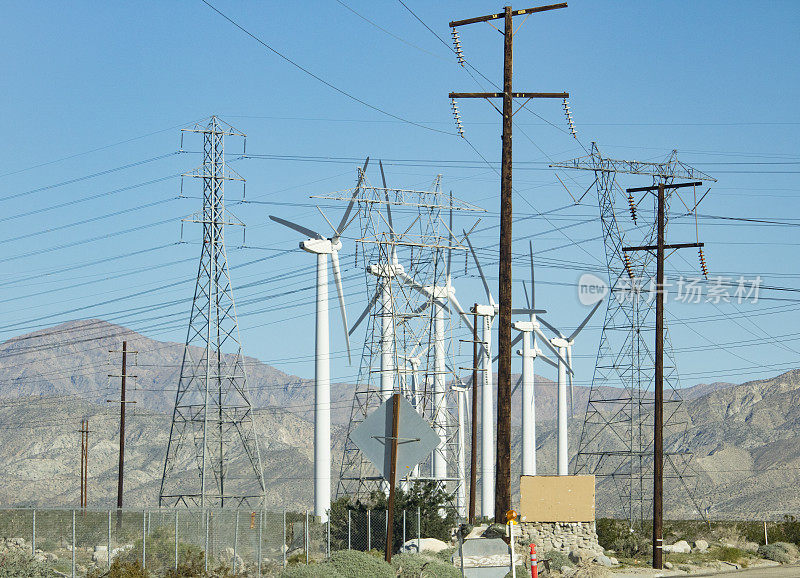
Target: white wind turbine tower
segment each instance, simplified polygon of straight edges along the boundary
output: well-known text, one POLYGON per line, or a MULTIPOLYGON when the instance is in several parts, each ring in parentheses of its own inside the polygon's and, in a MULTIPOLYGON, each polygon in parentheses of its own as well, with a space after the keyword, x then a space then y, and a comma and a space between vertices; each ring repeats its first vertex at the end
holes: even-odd
MULTIPOLYGON (((493 362, 492 353, 492 326, 494 318, 499 312, 499 307, 492 296, 488 283, 476 254, 467 234, 463 232, 482 281, 489 305, 478 305, 475 312, 482 318, 481 355, 482 382, 481 387, 481 412, 480 416, 481 430, 481 514, 491 518, 495 516, 494 508, 495 490, 494 426, 493 380, 492 367, 493 362)), ((512 308, 512 314, 529 314, 546 313, 546 311, 529 308, 512 308)))
POLYGON ((289 228, 308 236, 307 240, 300 242, 300 248, 317 256, 316 279, 315 379, 314 432, 314 513, 323 522, 327 520, 331 502, 331 423, 330 378, 329 310, 328 305, 328 254, 330 256, 339 302, 349 361, 350 359, 350 347, 346 313, 338 254, 342 246, 340 237, 349 224, 348 220, 361 184, 369 159, 368 157, 359 175, 358 183, 352 198, 341 220, 332 237, 326 238, 314 230, 281 218, 270 215, 270 219, 289 228))
POLYGON ((601 305, 603 300, 600 300, 576 329, 572 333, 569 337, 565 337, 562 332, 543 319, 539 319, 544 325, 557 334, 557 337, 550 339, 549 343, 559 351, 558 377, 558 411, 557 426, 558 430, 557 441, 557 475, 568 475, 568 426, 567 403, 567 376, 569 372, 570 404, 570 413, 572 413, 573 393, 572 348, 575 339, 601 305), (566 355, 566 362, 563 360, 566 355))
MULTIPOLYGON (((549 345, 549 340, 541 331, 535 313, 532 312, 528 321, 516 321, 512 326, 521 333, 512 341, 512 345, 522 340, 522 350, 517 352, 522 358, 522 374, 520 380, 522 384, 522 446, 521 475, 536 476, 536 429, 534 375, 534 360, 538 357, 557 368, 558 364, 544 355, 537 345, 536 335, 543 339, 545 343, 549 345)), ((530 249, 531 283, 530 301, 525 288, 526 300, 529 308, 535 311, 535 296, 534 273, 532 243, 530 249)))

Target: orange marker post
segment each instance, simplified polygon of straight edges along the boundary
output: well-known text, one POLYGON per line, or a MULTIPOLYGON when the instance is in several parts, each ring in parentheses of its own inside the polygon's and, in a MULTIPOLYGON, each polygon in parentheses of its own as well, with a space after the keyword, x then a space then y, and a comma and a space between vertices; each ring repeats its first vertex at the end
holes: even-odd
POLYGON ((530 552, 531 574, 532 578, 538 578, 538 561, 536 551, 535 544, 530 544, 530 552))

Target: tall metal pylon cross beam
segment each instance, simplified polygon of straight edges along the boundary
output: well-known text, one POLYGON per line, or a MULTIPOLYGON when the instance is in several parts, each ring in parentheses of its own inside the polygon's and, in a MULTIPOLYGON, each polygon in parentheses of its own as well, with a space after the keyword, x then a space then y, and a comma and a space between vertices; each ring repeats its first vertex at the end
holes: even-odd
POLYGON ((159 496, 160 505, 169 506, 220 507, 262 504, 265 488, 259 447, 250 400, 224 239, 225 225, 243 225, 225 208, 224 185, 225 181, 245 181, 226 165, 224 155, 224 136, 246 136, 213 116, 207 126, 186 130, 203 136, 203 164, 183 176, 203 180, 203 210, 185 221, 203 224, 203 239, 196 285, 182 362, 159 496))

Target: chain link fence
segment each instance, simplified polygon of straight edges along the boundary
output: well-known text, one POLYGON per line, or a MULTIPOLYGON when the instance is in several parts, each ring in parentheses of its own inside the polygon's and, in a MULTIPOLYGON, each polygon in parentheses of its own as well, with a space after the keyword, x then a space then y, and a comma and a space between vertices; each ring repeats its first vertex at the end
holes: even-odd
MULTIPOLYGON (((203 510, 162 508, 139 510, 82 510, 0 509, 0 546, 28 553, 66 576, 81 577, 107 569, 115 559, 139 564, 153 576, 159 576, 182 565, 208 571, 225 570, 234 575, 251 576, 278 576, 287 565, 307 564, 326 559, 336 550, 384 551, 389 518, 386 509, 343 509, 334 511, 324 523, 308 512, 255 510, 207 509, 203 510)), ((393 550, 398 551, 408 541, 412 549, 418 549, 426 521, 420 509, 396 511, 393 526, 393 550)))

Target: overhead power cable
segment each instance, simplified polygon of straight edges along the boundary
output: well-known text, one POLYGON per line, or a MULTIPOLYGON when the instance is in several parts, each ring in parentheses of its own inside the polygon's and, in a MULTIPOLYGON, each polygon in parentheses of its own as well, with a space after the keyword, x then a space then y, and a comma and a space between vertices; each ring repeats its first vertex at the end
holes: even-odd
POLYGON ((387 111, 377 106, 373 105, 354 95, 340 88, 309 70, 288 57, 271 46, 259 37, 222 12, 207 0, 200 0, 214 11, 241 31, 270 51, 288 63, 326 86, 348 98, 370 109, 387 116, 405 123, 434 132, 450 135, 455 134, 448 131, 438 129, 415 122, 387 111))

